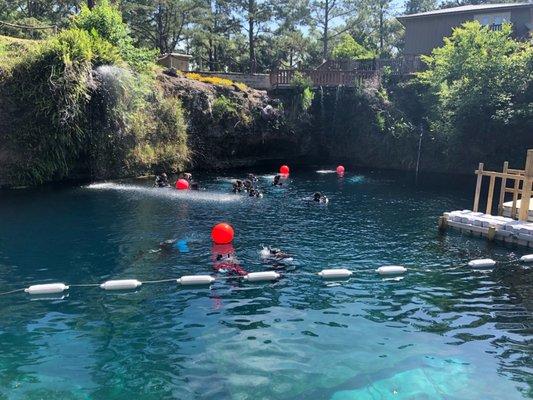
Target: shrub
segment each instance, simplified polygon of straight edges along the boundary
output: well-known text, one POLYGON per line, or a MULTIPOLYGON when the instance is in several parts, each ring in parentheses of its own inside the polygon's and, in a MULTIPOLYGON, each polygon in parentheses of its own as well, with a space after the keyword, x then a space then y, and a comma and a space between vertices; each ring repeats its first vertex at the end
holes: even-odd
POLYGON ((222 95, 214 100, 212 107, 212 113, 215 120, 220 121, 224 119, 239 119, 239 112, 237 104, 230 99, 222 95))
POLYGON ((148 70, 152 67, 156 57, 157 51, 134 47, 127 25, 123 21, 122 16, 118 8, 110 4, 108 0, 101 0, 93 9, 89 9, 85 4, 82 7, 81 12, 72 19, 72 26, 79 29, 89 32, 96 36, 100 37, 117 48, 120 55, 133 69, 143 72, 148 70))
POLYGON ((135 118, 133 132, 135 132, 136 144, 130 151, 125 161, 126 167, 130 172, 139 171, 154 170, 177 171, 183 169, 189 160, 189 153, 187 141, 187 125, 185 119, 183 107, 179 99, 173 97, 165 98, 158 96, 157 102, 149 113, 145 107, 135 114, 135 118))
POLYGON ((239 90, 244 91, 248 89, 248 86, 243 83, 237 83, 229 79, 223 78, 216 76, 205 76, 198 73, 194 73, 186 73, 185 76, 190 79, 195 80, 202 82, 220 86, 226 86, 224 87, 234 86, 238 88, 239 90))
POLYGON ((30 52, 36 48, 37 42, 29 40, 0 36, 0 81, 8 75, 12 67, 20 62, 30 52))
POLYGON ((291 86, 294 88, 296 93, 295 110, 296 113, 303 112, 307 111, 311 105, 314 98, 313 84, 310 78, 303 75, 299 72, 296 72, 291 82, 291 86))

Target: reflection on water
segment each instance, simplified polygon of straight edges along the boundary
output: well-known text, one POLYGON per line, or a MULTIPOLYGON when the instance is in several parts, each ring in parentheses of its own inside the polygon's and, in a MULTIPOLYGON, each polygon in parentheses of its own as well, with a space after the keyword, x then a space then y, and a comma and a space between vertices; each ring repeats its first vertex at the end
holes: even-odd
POLYGON ((277 282, 252 284, 229 279, 215 282, 210 288, 184 288, 172 283, 145 285, 133 292, 104 292, 97 288, 72 288, 68 295, 32 301, 25 293, 0 298, 0 399, 337 399, 514 399, 531 397, 531 299, 529 271, 515 261, 528 250, 490 245, 484 241, 451 233, 441 236, 436 233, 436 219, 444 210, 468 208, 472 188, 445 179, 415 187, 409 177, 380 173, 338 176, 336 174, 293 174, 285 187, 270 187, 270 176, 260 180, 267 194, 260 200, 230 193, 231 185, 222 177, 198 177, 206 191, 188 192, 153 188, 147 183, 106 183, 77 188, 2 192, 0 198, 0 291, 46 282, 89 283, 122 278, 153 280, 189 274, 213 273, 210 227, 223 219, 233 224, 237 234, 231 253, 247 271, 260 271, 268 267, 260 256, 262 246, 278 246, 293 256, 296 267, 277 282), (348 281, 326 282, 311 273, 327 268, 350 268, 356 272, 348 281), (465 267, 468 259, 486 257, 509 262, 486 274, 465 267), (410 269, 402 280, 385 280, 373 271, 384 264, 404 264, 410 269), (190 252, 152 252, 165 239, 186 239, 190 252), (315 207, 301 200, 318 190, 331 198, 327 207, 315 207))

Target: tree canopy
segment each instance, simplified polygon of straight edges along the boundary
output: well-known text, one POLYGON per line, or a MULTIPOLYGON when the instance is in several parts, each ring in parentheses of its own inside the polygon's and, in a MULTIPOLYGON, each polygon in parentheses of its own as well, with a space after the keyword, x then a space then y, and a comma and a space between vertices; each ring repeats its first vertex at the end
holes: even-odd
POLYGON ((434 49, 431 55, 424 58, 429 68, 420 74, 418 80, 429 88, 427 99, 431 112, 428 117, 431 128, 440 138, 456 144, 457 155, 461 155, 461 149, 486 149, 490 147, 495 151, 512 153, 511 147, 526 147, 527 142, 531 143, 531 133, 530 129, 533 124, 533 45, 529 42, 519 42, 512 38, 512 26, 506 23, 499 31, 483 27, 477 21, 466 23, 453 31, 451 37, 446 38, 442 47, 434 49))

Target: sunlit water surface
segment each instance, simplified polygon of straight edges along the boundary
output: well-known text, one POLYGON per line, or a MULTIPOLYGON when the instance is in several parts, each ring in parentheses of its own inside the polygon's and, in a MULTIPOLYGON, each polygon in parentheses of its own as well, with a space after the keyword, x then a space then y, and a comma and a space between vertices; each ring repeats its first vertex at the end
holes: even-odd
POLYGON ((211 273, 213 253, 209 232, 214 222, 229 221, 236 229, 235 254, 249 272, 267 269, 258 255, 262 245, 274 245, 294 255, 294 262, 278 283, 257 284, 226 280, 217 282, 209 288, 181 288, 175 283, 147 284, 132 292, 105 292, 97 287, 71 288, 68 294, 36 298, 20 292, 0 297, 0 399, 368 399, 512 399, 532 397, 531 309, 505 276, 524 270, 515 260, 528 250, 491 245, 482 240, 451 233, 438 235, 435 222, 443 211, 470 207, 472 186, 447 177, 415 186, 410 175, 365 172, 338 177, 329 169, 292 174, 290 183, 281 189, 269 186, 272 175, 260 179, 266 193, 263 200, 230 194, 230 179, 240 176, 198 176, 206 191, 190 192, 150 188, 150 182, 99 183, 75 187, 0 192, 0 292, 45 282, 98 283, 109 279, 136 278, 142 281, 211 273), (325 282, 310 273, 338 266, 356 271, 353 278, 342 282, 325 282), (403 280, 383 280, 373 269, 385 264, 402 264, 410 269, 403 280), (491 272, 472 271, 464 265, 469 259, 487 256, 507 263, 491 272), (158 242, 171 238, 186 239, 190 252, 157 253, 158 242), (328 206, 310 205, 302 199, 320 189, 331 199, 328 206))

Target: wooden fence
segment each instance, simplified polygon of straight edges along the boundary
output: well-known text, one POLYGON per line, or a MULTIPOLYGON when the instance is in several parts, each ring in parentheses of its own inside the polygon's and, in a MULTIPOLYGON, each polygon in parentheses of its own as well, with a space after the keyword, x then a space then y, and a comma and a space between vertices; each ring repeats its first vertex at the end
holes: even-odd
POLYGON ((342 70, 347 71, 353 70, 362 71, 381 71, 387 67, 392 75, 406 75, 423 70, 423 63, 419 56, 406 56, 402 57, 389 59, 353 60, 327 60, 316 69, 342 70))
POLYGON ((311 79, 312 83, 316 87, 354 86, 361 83, 365 80, 373 78, 377 76, 377 72, 372 70, 368 71, 364 70, 354 70, 350 71, 322 69, 310 70, 293 70, 286 69, 270 72, 270 83, 272 87, 277 87, 290 86, 297 72, 311 79))
POLYGON ((501 179, 498 207, 498 215, 503 215, 505 196, 507 194, 512 194, 511 218, 516 218, 518 213, 518 219, 524 222, 528 220, 529 207, 532 194, 533 176, 533 149, 529 149, 527 153, 525 168, 524 170, 514 169, 509 168, 508 162, 504 163, 502 172, 488 171, 483 170, 484 164, 480 163, 478 168, 475 172, 477 175, 477 180, 474 200, 473 211, 477 212, 479 208, 479 204, 482 181, 485 176, 489 177, 489 186, 487 199, 486 214, 491 214, 494 196, 496 179, 501 179), (519 199, 520 194, 520 208, 516 207, 519 199), (508 188, 508 183, 512 184, 508 188))

